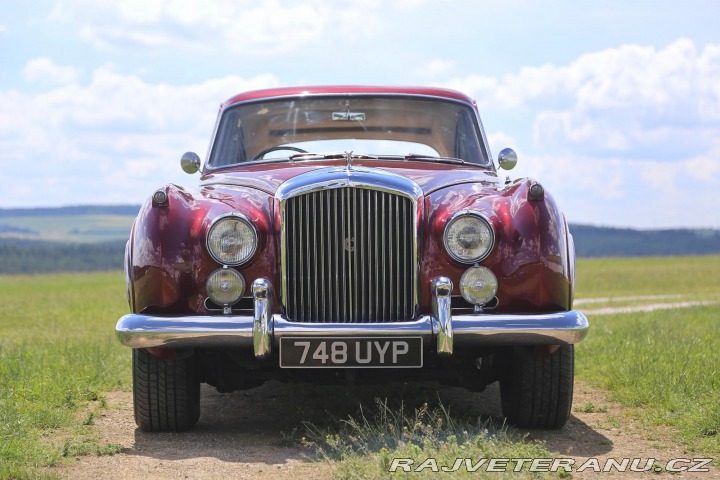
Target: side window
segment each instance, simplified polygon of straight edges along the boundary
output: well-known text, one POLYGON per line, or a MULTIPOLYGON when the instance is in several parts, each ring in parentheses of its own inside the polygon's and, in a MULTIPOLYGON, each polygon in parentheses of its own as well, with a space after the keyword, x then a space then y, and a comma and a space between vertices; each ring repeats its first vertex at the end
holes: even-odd
POLYGON ((461 159, 467 162, 481 164, 485 163, 482 153, 479 149, 480 139, 478 138, 477 131, 475 124, 467 110, 464 109, 458 113, 456 132, 456 156, 461 159))
POLYGON ((241 121, 238 112, 228 111, 223 117, 213 149, 211 163, 214 167, 230 165, 245 162, 244 134, 241 121))

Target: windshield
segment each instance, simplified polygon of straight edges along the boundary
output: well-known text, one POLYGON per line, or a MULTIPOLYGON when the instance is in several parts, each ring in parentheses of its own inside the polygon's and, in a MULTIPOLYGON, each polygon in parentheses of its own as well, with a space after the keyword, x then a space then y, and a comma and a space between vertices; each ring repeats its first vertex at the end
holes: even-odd
POLYGON ((209 166, 217 167, 259 160, 282 159, 305 152, 320 154, 344 152, 382 157, 450 157, 477 164, 486 165, 490 163, 481 139, 480 129, 472 107, 460 103, 433 98, 389 96, 310 96, 298 98, 274 100, 241 104, 228 109, 223 113, 209 160, 209 166))

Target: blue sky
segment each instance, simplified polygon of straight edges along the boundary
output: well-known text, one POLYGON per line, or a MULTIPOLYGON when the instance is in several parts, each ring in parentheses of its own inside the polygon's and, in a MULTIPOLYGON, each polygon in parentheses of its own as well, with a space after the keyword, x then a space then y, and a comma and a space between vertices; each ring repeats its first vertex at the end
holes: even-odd
POLYGON ((178 165, 182 152, 194 149, 204 158, 219 102, 248 89, 305 84, 356 84, 435 85, 458 89, 477 99, 494 155, 508 145, 518 150, 519 162, 511 177, 535 176, 554 195, 572 223, 648 228, 720 226, 720 62, 720 3, 713 1, 569 1, 535 2, 519 0, 496 2, 474 0, 242 1, 64 0, 3 3, 0 22, 0 207, 140 203, 158 186, 171 182, 193 188, 199 177, 183 174, 178 165))

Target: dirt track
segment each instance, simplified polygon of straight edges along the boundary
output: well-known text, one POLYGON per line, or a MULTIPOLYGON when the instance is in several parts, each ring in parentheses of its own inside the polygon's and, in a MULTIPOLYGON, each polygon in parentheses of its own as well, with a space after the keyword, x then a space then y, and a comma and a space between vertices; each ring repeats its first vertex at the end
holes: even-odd
MULTIPOLYGON (((333 399, 347 396, 347 387, 323 387, 321 394, 326 398, 310 398, 320 392, 297 394, 297 386, 273 383, 250 391, 222 395, 209 388, 203 388, 201 420, 194 431, 181 434, 149 434, 137 430, 132 417, 132 400, 130 392, 115 392, 108 394, 108 407, 97 420, 95 426, 102 443, 121 444, 124 449, 119 455, 98 457, 90 456, 79 457, 74 465, 64 468, 61 473, 72 479, 165 479, 188 478, 319 479, 332 477, 333 467, 326 463, 309 462, 305 452, 296 447, 288 447, 281 432, 289 432, 300 426, 300 416, 315 417, 323 412, 312 411, 316 403, 326 406, 333 399)), ((694 458, 700 455, 686 452, 671 441, 668 434, 661 429, 647 433, 626 417, 620 407, 609 402, 604 394, 576 381, 575 405, 608 405, 606 413, 574 413, 569 423, 559 431, 528 431, 528 439, 544 441, 550 450, 557 453, 556 457, 573 458, 581 465, 588 457, 604 458, 653 458, 664 460, 676 457, 694 458)), ((482 393, 470 393, 463 389, 445 388, 440 391, 443 403, 450 406, 451 411, 462 411, 480 415, 500 416, 498 388, 495 384, 482 393)), ((668 478, 720 478, 720 471, 712 469, 710 473, 687 475, 662 474, 668 478)), ((359 387, 351 394, 370 397, 375 393, 371 387, 359 387)), ((639 478, 639 474, 615 474, 602 474, 603 478, 639 478)), ((598 477, 590 471, 582 473, 573 473, 573 478, 598 477)), ((646 478, 658 478, 657 474, 647 473, 646 478)))

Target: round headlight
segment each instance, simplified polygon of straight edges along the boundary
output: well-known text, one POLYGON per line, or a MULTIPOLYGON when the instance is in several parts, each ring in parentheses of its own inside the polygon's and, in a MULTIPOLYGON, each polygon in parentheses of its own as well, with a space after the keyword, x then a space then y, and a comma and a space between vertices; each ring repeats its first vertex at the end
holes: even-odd
POLYGON ((229 305, 233 305, 239 301, 245 289, 245 282, 242 276, 236 270, 227 268, 222 268, 214 271, 208 278, 206 284, 206 290, 209 297, 214 303, 224 306, 229 305))
POLYGON ((460 281, 460 290, 462 295, 469 303, 477 305, 484 305, 491 301, 495 296, 497 292, 498 284, 496 277, 491 270, 485 267, 472 267, 463 274, 460 281))
POLYGON ((462 212, 454 216, 448 223, 444 231, 444 241, 445 247, 450 256, 456 260, 463 263, 473 263, 481 260, 488 256, 492 249, 494 242, 494 233, 489 223, 484 217, 477 213, 473 212, 462 212))
POLYGON ((249 221, 244 217, 237 214, 232 214, 218 217, 208 231, 207 240, 207 245, 210 255, 218 262, 222 264, 235 266, 243 263, 250 259, 255 252, 257 245, 257 234, 255 229, 249 221))

